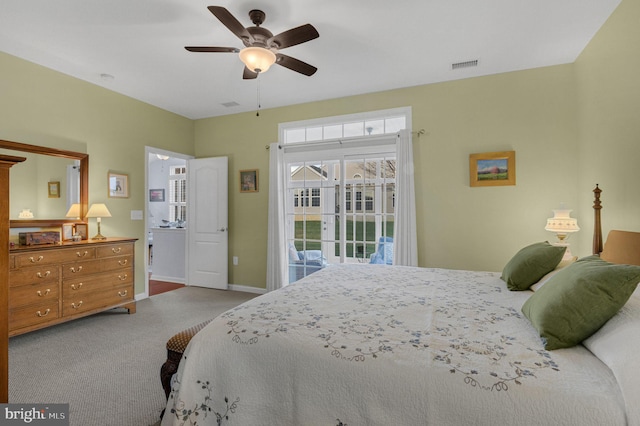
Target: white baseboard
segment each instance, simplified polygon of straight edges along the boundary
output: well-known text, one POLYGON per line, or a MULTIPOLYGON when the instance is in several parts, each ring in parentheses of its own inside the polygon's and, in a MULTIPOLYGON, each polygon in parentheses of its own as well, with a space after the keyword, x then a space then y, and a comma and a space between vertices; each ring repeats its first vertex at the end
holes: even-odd
POLYGON ((185 278, 183 277, 171 277, 169 276, 155 275, 153 273, 149 280, 168 282, 179 284, 185 284, 185 278))
MULTIPOLYGON (((232 291, 246 292, 250 293, 259 294, 263 294, 267 293, 267 290, 263 288, 259 288, 250 286, 241 285, 229 284, 228 289, 232 291)), ((148 298, 149 296, 148 292, 144 291, 146 292, 135 294, 135 300, 138 301, 148 298)), ((163 278, 162 281, 166 281, 168 280, 163 278)), ((170 282, 175 282, 174 280, 170 282)))
POLYGON ((252 293, 260 294, 264 294, 268 291, 264 288, 260 288, 249 286, 241 285, 229 284, 229 290, 236 291, 252 293))

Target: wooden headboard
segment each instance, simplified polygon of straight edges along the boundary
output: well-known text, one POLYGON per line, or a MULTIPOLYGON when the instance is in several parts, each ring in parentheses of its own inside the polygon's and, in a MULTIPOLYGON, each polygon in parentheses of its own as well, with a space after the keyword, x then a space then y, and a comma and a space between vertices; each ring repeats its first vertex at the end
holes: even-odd
POLYGON ((640 232, 633 232, 617 230, 612 230, 608 233, 606 242, 603 249, 601 219, 600 215, 602 207, 600 200, 600 193, 602 192, 597 185, 593 191, 595 195, 594 206, 595 217, 593 243, 593 254, 599 254, 602 259, 612 263, 623 264, 640 265, 640 232))

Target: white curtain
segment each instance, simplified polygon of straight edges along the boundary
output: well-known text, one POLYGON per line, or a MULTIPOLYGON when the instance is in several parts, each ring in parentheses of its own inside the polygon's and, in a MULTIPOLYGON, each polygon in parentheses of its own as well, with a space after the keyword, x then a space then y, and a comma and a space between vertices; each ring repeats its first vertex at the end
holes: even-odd
POLYGON ((272 291, 282 287, 284 283, 288 283, 288 269, 285 228, 286 224, 285 211, 286 189, 284 156, 283 149, 280 149, 277 143, 271 143, 270 149, 269 192, 268 223, 267 271, 267 280, 266 285, 267 291, 272 291))
POLYGON ((413 160, 413 148, 411 132, 407 130, 403 130, 398 133, 396 144, 396 163, 397 167, 396 178, 396 200, 394 246, 394 265, 418 266, 417 245, 416 211, 415 202, 414 169, 413 160))

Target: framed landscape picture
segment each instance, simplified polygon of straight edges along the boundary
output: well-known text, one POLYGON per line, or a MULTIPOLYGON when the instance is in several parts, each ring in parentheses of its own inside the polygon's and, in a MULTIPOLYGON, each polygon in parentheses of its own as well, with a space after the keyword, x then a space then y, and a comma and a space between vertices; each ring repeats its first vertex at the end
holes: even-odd
POLYGON ((504 186, 516 184, 516 174, 515 151, 503 151, 501 152, 492 152, 486 153, 470 154, 469 159, 469 167, 470 187, 487 186, 504 186))

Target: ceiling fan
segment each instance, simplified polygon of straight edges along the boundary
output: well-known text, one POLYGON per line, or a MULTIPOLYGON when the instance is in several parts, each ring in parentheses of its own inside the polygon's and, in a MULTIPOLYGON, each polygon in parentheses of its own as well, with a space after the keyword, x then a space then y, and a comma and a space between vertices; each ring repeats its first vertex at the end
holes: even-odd
POLYGON ((311 76, 317 71, 316 67, 292 57, 282 54, 279 50, 306 42, 319 37, 319 33, 310 23, 285 31, 274 36, 268 29, 260 26, 264 21, 267 14, 260 10, 251 10, 248 15, 255 26, 245 28, 225 7, 215 6, 208 6, 209 11, 224 25, 241 40, 246 48, 240 49, 232 47, 210 47, 186 46, 185 49, 191 52, 219 52, 238 53, 245 66, 243 74, 243 79, 255 79, 259 74, 267 71, 274 63, 307 76, 311 76))

